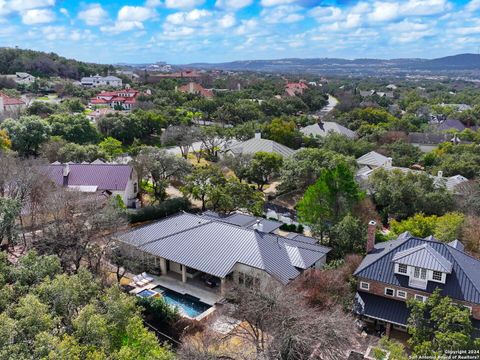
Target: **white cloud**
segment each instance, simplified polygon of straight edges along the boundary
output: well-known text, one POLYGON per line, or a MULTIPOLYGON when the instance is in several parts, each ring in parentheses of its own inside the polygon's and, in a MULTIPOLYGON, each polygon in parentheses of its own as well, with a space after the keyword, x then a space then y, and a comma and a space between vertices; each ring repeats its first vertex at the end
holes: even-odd
POLYGON ((251 5, 253 2, 253 0, 217 0, 215 6, 219 8, 230 10, 238 10, 251 5))
POLYGON ((26 11, 22 13, 22 22, 27 25, 32 25, 36 24, 49 23, 54 21, 55 19, 55 15, 52 10, 46 9, 32 9, 26 11))
POLYGON ((161 0, 147 0, 145 3, 145 7, 156 7, 161 5, 162 4, 161 0))
POLYGON ((104 23, 108 20, 108 14, 103 8, 100 4, 92 4, 87 8, 79 12, 78 18, 85 22, 87 25, 94 26, 100 25, 104 23))
POLYGON ((3 2, 5 7, 13 11, 17 11, 19 12, 27 10, 40 8, 47 7, 51 7, 55 5, 55 0, 14 0, 6 1, 5 0, 1 1, 0 0, 0 4, 3 2))
POLYGON ((226 14, 218 20, 219 25, 223 28, 226 29, 226 28, 230 28, 235 25, 236 21, 235 16, 232 14, 226 14))
POLYGON ((331 6, 329 7, 323 7, 319 6, 314 8, 309 11, 309 15, 313 17, 319 22, 331 22, 336 21, 340 19, 342 14, 342 10, 340 8, 331 6))
POLYGON ((261 0, 261 5, 265 7, 268 7, 282 5, 294 3, 298 0, 261 0))
POLYGON ((379 1, 374 3, 374 7, 373 11, 369 15, 369 19, 373 21, 388 21, 394 19, 398 17, 400 12, 400 4, 396 3, 386 2, 381 2, 379 1))
POLYGON ((280 6, 272 8, 266 8, 262 10, 261 15, 264 21, 271 24, 278 23, 293 23, 301 20, 305 17, 299 13, 298 13, 301 9, 301 7, 293 5, 288 5, 284 6, 280 6))
POLYGON ((127 31, 138 30, 143 30, 144 28, 143 23, 139 21, 117 21, 112 25, 107 25, 100 27, 101 32, 116 34, 127 31))
POLYGON ((472 0, 465 6, 465 10, 469 12, 474 12, 480 9, 480 0, 472 0))
POLYGON ((206 1, 204 0, 165 0, 165 5, 167 8, 178 9, 190 9, 201 5, 206 1))
POLYGON ((194 9, 194 10, 187 12, 179 12, 171 14, 167 16, 165 22, 170 24, 177 25, 195 26, 199 24, 199 21, 212 16, 211 12, 207 10, 194 9))
POLYGON ((67 9, 65 8, 60 8, 60 13, 67 17, 70 17, 70 15, 67 9))
POLYGON ((141 22, 149 19, 155 16, 155 10, 146 7, 134 6, 123 6, 120 10, 118 14, 118 21, 137 21, 141 22))

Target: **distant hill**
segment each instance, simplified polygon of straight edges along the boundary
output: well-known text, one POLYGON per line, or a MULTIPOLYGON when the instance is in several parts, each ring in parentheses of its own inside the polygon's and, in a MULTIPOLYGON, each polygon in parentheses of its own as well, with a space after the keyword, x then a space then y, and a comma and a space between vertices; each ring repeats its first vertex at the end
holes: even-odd
POLYGON ((381 72, 385 73, 415 71, 459 71, 476 70, 480 71, 480 55, 472 54, 461 54, 431 60, 416 58, 390 59, 372 59, 366 58, 350 60, 335 58, 318 58, 304 59, 292 58, 273 60, 250 60, 221 63, 196 63, 185 65, 194 68, 247 71, 287 72, 298 73, 304 72, 317 73, 376 73, 381 72))
POLYGON ((53 53, 48 53, 30 50, 4 47, 0 49, 0 74, 12 74, 16 72, 27 72, 35 76, 39 76, 43 77, 50 76, 58 76, 63 78, 78 79, 82 77, 98 73, 102 75, 114 70, 113 65, 104 65, 87 63, 65 58, 53 53))

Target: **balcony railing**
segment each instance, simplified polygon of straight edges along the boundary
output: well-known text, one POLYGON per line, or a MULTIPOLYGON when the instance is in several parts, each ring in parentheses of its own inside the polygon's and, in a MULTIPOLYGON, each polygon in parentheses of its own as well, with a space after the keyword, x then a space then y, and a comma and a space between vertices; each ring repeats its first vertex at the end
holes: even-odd
POLYGON ((409 286, 412 287, 424 290, 428 287, 427 286, 428 282, 425 280, 418 279, 411 277, 409 279, 409 286))

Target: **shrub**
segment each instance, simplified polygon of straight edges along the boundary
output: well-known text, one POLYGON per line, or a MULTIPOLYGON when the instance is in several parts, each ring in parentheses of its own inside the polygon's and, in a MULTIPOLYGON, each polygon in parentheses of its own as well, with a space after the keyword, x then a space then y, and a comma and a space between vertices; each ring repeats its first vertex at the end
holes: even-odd
POLYGON ((182 198, 177 198, 169 199, 164 201, 158 205, 145 207, 133 213, 129 214, 129 219, 130 223, 135 223, 147 221, 158 220, 176 213, 183 210, 188 210, 190 207, 190 203, 187 198, 180 197, 182 198))

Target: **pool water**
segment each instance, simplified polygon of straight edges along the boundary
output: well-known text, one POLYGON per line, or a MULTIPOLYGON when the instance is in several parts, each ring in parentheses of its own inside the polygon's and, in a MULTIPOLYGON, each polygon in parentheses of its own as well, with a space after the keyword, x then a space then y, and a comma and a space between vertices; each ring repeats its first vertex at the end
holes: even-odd
POLYGON ((184 295, 168 289, 161 286, 156 286, 153 290, 161 294, 167 304, 179 308, 179 310, 188 316, 194 318, 209 309, 211 306, 202 302, 197 298, 186 294, 184 295))
POLYGON ((137 292, 137 296, 144 298, 150 297, 156 294, 157 292, 150 290, 147 289, 143 290, 138 293, 137 292))

